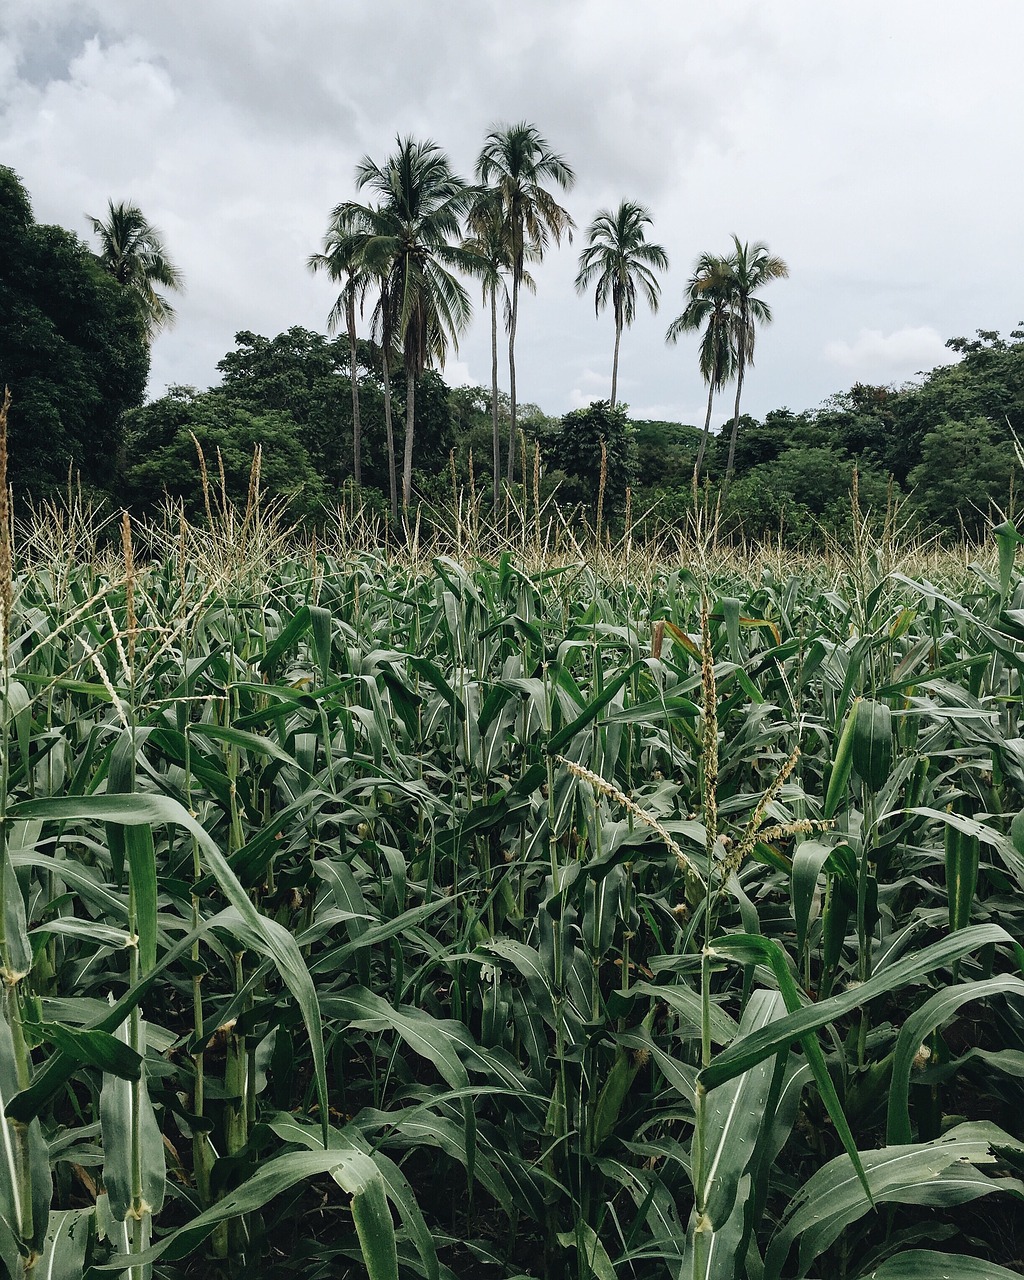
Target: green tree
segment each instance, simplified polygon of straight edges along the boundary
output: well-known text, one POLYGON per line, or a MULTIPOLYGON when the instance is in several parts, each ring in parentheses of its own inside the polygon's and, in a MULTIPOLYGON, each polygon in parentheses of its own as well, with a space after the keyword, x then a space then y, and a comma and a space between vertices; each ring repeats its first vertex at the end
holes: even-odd
POLYGON ((920 462, 909 473, 913 504, 927 522, 947 532, 978 538, 993 521, 997 523, 1008 512, 1013 477, 1019 482, 1019 471, 1014 462, 1014 453, 1006 434, 982 416, 976 415, 961 422, 945 416, 924 435, 920 451, 920 462))
POLYGON ((587 231, 588 244, 580 254, 576 288, 581 295, 595 283, 595 315, 610 303, 613 311, 615 334, 610 404, 613 409, 616 404, 618 364, 622 329, 631 325, 635 318, 638 287, 653 311, 657 311, 660 298, 660 285, 654 272, 668 270, 668 258, 663 246, 647 242, 645 228, 653 222, 648 210, 634 201, 623 200, 616 211, 600 209, 587 231))
POLYGON ((496 126, 489 132, 477 161, 476 171, 479 181, 491 190, 500 208, 506 236, 511 249, 512 275, 511 303, 508 326, 509 341, 510 415, 507 467, 507 482, 512 481, 517 420, 517 400, 515 354, 520 289, 524 281, 527 263, 532 255, 538 261, 552 238, 559 244, 563 233, 570 239, 575 224, 567 210, 560 206, 544 184, 552 183, 564 190, 571 189, 576 177, 563 158, 554 152, 535 126, 524 121, 513 125, 496 126))
MULTIPOLYGON (((224 380, 220 389, 227 399, 256 415, 272 410, 289 414, 329 497, 333 496, 354 479, 351 377, 352 353, 347 336, 328 339, 324 335, 296 326, 270 339, 244 330, 235 336, 235 347, 217 364, 224 380)), ((361 341, 356 348, 356 371, 361 384, 362 456, 364 483, 387 489, 382 433, 382 394, 376 372, 377 351, 369 344, 361 341)))
POLYGON ((357 362, 356 306, 364 300, 371 278, 362 257, 361 220, 357 209, 349 204, 339 204, 333 212, 330 225, 324 239, 323 252, 309 256, 308 265, 312 271, 324 270, 333 281, 342 285, 342 290, 328 318, 329 331, 333 333, 344 318, 349 341, 353 436, 353 477, 357 490, 362 488, 362 439, 357 362))
POLYGON ((472 272, 477 265, 473 254, 459 245, 461 219, 472 195, 464 182, 455 174, 445 153, 434 142, 397 138, 397 151, 381 166, 365 156, 357 168, 357 189, 369 189, 380 201, 375 207, 361 206, 366 228, 361 249, 366 266, 383 280, 380 321, 389 341, 392 333, 401 349, 406 377, 406 421, 402 478, 403 508, 411 500, 416 383, 429 361, 443 365, 449 346, 454 348, 472 313, 468 293, 452 271, 472 272))
POLYGON ((110 459, 120 451, 122 413, 142 402, 149 368, 149 351, 144 327, 133 301, 102 271, 89 247, 65 229, 35 223, 28 194, 14 171, 0 165, 0 396, 8 384, 13 399, 9 417, 9 480, 21 496, 43 497, 66 482, 70 467, 78 470, 85 484, 107 492, 111 483, 110 459))
POLYGON ((202 447, 214 485, 218 484, 214 469, 223 466, 226 498, 238 508, 245 508, 255 446, 261 445, 261 487, 269 496, 288 499, 291 515, 315 514, 321 508, 324 496, 320 478, 301 440, 298 426, 287 411, 268 409, 258 413, 232 402, 220 389, 201 393, 180 387, 126 416, 125 492, 133 504, 152 512, 165 495, 181 500, 190 519, 203 519, 204 505, 195 437, 202 447))
POLYGON ((129 292, 139 308, 150 340, 162 328, 174 322, 175 310, 165 296, 157 291, 157 285, 180 293, 184 288, 184 276, 167 255, 160 233, 147 220, 136 205, 124 201, 117 204, 110 200, 105 220, 86 215, 100 241, 99 261, 104 270, 129 292))
POLYGON ((603 486, 604 507, 606 514, 622 507, 627 487, 633 485, 637 472, 636 444, 625 406, 611 406, 608 401, 597 401, 586 407, 566 413, 554 428, 541 435, 541 448, 547 462, 566 476, 559 489, 561 500, 582 504, 593 515, 603 486))
POLYGON ((737 362, 734 344, 732 272, 726 259, 705 253, 700 256, 687 286, 685 309, 670 323, 665 340, 674 344, 682 334, 703 329, 698 356, 700 373, 708 388, 708 399, 705 423, 694 469, 695 478, 699 481, 709 438, 714 395, 734 376, 737 362))
POLYGON ((772 319, 771 309, 755 292, 774 280, 789 277, 788 265, 779 257, 771 255, 763 242, 743 243, 734 235, 734 252, 728 257, 730 306, 736 367, 736 396, 725 482, 726 489, 732 478, 735 444, 739 421, 741 396, 745 370, 753 361, 757 325, 770 323, 772 319))

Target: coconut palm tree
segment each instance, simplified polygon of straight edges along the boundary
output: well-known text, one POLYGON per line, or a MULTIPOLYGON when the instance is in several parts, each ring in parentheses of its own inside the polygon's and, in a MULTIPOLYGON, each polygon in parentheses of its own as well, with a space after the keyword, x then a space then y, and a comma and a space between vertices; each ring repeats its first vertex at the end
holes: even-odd
POLYGON ((357 357, 356 306, 362 303, 370 284, 370 275, 361 256, 366 227, 357 206, 342 203, 332 212, 330 225, 324 239, 323 252, 309 256, 308 265, 312 271, 325 270, 332 280, 342 284, 342 290, 328 317, 329 332, 334 332, 344 319, 350 348, 350 373, 353 421, 353 475, 357 490, 362 488, 361 455, 361 426, 357 357))
POLYGON ((734 251, 727 259, 731 276, 730 303, 736 364, 736 394, 725 482, 726 490, 732 478, 738 429, 740 400, 746 366, 752 365, 757 325, 770 323, 773 317, 769 307, 755 292, 771 281, 789 276, 788 265, 779 257, 771 255, 763 242, 743 243, 733 234, 734 251))
POLYGON ((733 281, 729 260, 704 252, 698 260, 686 289, 686 305, 682 313, 671 322, 666 335, 666 342, 675 343, 683 334, 703 329, 699 351, 699 370, 709 389, 706 418, 694 470, 695 479, 699 481, 709 436, 714 395, 734 376, 736 366, 731 309, 733 281))
POLYGON ((140 309, 150 341, 161 328, 173 323, 175 312, 165 296, 157 292, 156 285, 179 292, 184 290, 184 276, 168 257, 159 231, 150 224, 136 205, 125 202, 116 204, 110 199, 106 220, 86 215, 100 241, 100 249, 97 257, 103 269, 133 295, 140 309))
POLYGON ((570 239, 575 222, 543 184, 552 183, 564 190, 570 189, 576 179, 573 170, 550 147, 534 125, 522 122, 512 125, 496 126, 489 132, 477 161, 476 172, 480 183, 490 188, 499 204, 511 250, 511 273, 512 283, 509 325, 510 418, 507 479, 511 483, 514 460, 517 403, 515 364, 515 345, 518 321, 519 294, 531 252, 539 259, 552 238, 559 244, 563 233, 570 239))
POLYGON ((359 244, 365 266, 382 281, 379 330, 393 339, 401 347, 406 376, 406 419, 402 479, 402 503, 407 509, 411 496, 416 381, 431 360, 443 365, 449 347, 454 348, 472 313, 468 293, 452 270, 473 271, 477 265, 474 255, 459 244, 461 219, 471 199, 470 188, 453 172, 446 154, 434 142, 397 138, 395 153, 381 166, 365 156, 357 167, 357 189, 369 189, 379 200, 374 207, 360 206, 367 229, 359 244))
MULTIPOLYGON (((473 254, 479 262, 478 274, 481 280, 483 300, 489 304, 491 324, 491 388, 492 454, 494 502, 498 503, 501 473, 501 448, 499 424, 498 351, 498 301, 502 302, 506 326, 510 323, 511 301, 506 281, 513 268, 512 246, 500 204, 489 189, 483 189, 478 193, 467 219, 467 234, 462 246, 473 254)), ((535 293, 535 282, 528 272, 524 271, 520 284, 535 293)), ((536 256, 529 248, 526 257, 536 256)))
POLYGON ((577 292, 584 293, 595 280, 595 315, 611 302, 615 324, 615 336, 610 404, 613 409, 616 403, 618 362, 622 328, 631 325, 635 317, 638 285, 653 311, 657 311, 661 289, 654 272, 668 270, 668 258, 663 246, 646 242, 645 227, 653 222, 648 210, 637 202, 623 200, 616 211, 600 210, 587 230, 588 244, 580 254, 578 275, 575 282, 577 292))

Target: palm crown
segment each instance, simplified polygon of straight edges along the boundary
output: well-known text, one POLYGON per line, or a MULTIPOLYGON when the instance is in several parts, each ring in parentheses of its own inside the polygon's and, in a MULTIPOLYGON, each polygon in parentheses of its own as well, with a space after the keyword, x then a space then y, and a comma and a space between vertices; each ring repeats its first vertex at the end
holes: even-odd
POLYGON ((515 356, 519 290, 524 280, 526 260, 532 256, 539 261, 552 237, 558 244, 563 234, 570 238, 575 222, 543 184, 552 183, 566 191, 574 184, 575 176, 568 164, 554 152, 535 126, 521 122, 510 126, 497 126, 489 132, 477 161, 477 178, 489 190, 491 199, 499 210, 511 259, 512 293, 508 327, 509 337, 510 412, 507 479, 511 481, 517 410, 515 356))
POLYGON ((630 326, 635 318, 638 289, 644 294, 652 310, 657 310, 660 298, 660 285, 654 271, 668 269, 668 258, 663 246, 647 242, 645 228, 653 222, 647 208, 633 201, 623 200, 616 211, 600 210, 588 229, 588 244, 580 254, 576 288, 582 294, 596 279, 595 298, 595 313, 611 303, 615 324, 615 350, 613 362, 611 405, 616 403, 618 357, 621 328, 630 326))
POLYGON ((125 202, 115 204, 110 200, 106 220, 87 215, 100 241, 99 261, 104 270, 134 296, 144 320, 148 336, 152 338, 159 329, 172 323, 175 315, 174 309, 164 295, 156 291, 156 285, 179 292, 184 289, 184 276, 168 257, 158 230, 150 224, 136 205, 125 202))

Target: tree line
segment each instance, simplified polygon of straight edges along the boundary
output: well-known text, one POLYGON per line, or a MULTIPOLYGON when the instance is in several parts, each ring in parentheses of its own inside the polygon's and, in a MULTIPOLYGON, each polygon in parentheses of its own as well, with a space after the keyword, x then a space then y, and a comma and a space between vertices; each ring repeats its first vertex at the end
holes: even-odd
POLYGON ((691 506, 694 476, 720 498, 726 526, 754 537, 780 532, 797 541, 840 526, 854 467, 863 493, 879 508, 905 492, 915 519, 957 533, 974 533, 991 514, 1014 506, 1012 424, 1021 422, 1020 333, 951 340, 961 364, 934 371, 920 388, 853 388, 814 412, 772 411, 762 423, 742 414, 740 399, 758 328, 772 318, 761 288, 787 274, 786 264, 763 244, 734 241, 729 254, 701 254, 686 287, 683 310, 668 326, 669 343, 694 332, 709 404, 702 430, 681 424, 632 422, 617 396, 619 344, 641 300, 656 309, 669 255, 647 237, 651 214, 635 201, 599 212, 588 229, 575 286, 614 320, 611 396, 588 409, 555 420, 517 400, 515 357, 520 291, 534 286, 529 268, 576 226, 555 195, 571 186, 574 174, 532 125, 492 130, 478 159, 475 185, 461 181, 438 146, 402 138, 383 165, 364 158, 356 172, 356 191, 366 198, 335 207, 322 247, 308 262, 341 285, 327 325, 334 338, 293 328, 273 339, 242 333, 219 365, 223 384, 206 392, 180 387, 150 406, 142 406, 150 342, 175 315, 166 293, 184 285, 159 235, 135 205, 110 203, 105 218, 90 217, 98 250, 60 228, 35 225, 27 192, 12 171, 0 168, 0 381, 12 384, 12 476, 17 490, 38 498, 65 481, 70 468, 115 502, 152 510, 163 495, 196 495, 194 436, 222 454, 227 485, 245 482, 254 444, 264 445, 264 481, 273 492, 290 495, 294 513, 313 520, 350 485, 395 522, 414 494, 440 510, 451 495, 451 474, 497 506, 503 493, 520 501, 533 475, 522 454, 539 450, 544 463, 542 500, 557 486, 558 500, 593 508, 600 485, 609 520, 623 513, 629 487, 633 516, 650 511, 653 524, 677 523, 691 506), (437 370, 471 314, 466 279, 476 279, 491 312, 491 388, 449 389, 437 370), (714 399, 735 380, 731 427, 719 437, 710 433, 714 399), (508 342, 509 392, 499 390, 499 309, 508 342), (405 426, 399 465, 395 420, 405 426))

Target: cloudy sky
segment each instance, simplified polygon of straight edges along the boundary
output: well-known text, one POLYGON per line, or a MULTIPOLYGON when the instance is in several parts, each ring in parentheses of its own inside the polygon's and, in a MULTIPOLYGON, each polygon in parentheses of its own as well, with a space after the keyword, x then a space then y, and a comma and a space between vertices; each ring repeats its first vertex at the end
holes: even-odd
MULTIPOLYGON (((769 286, 776 323, 762 332, 743 396, 749 412, 811 408, 856 381, 900 384, 948 357, 943 340, 984 327, 1009 331, 1024 315, 1024 254, 1020 253, 1024 100, 1018 84, 1024 13, 1020 0, 771 0, 632 0, 188 0, 4 0, 0 15, 0 161, 20 173, 39 219, 88 235, 87 213, 102 215, 108 198, 133 200, 159 229, 188 283, 176 326, 155 342, 150 393, 177 382, 206 387, 217 381, 216 363, 242 328, 271 336, 295 324, 323 331, 334 296, 330 282, 305 270, 334 204, 354 196, 353 169, 363 154, 382 162, 399 133, 435 139, 467 178, 489 127, 525 119, 535 124, 578 174, 564 202, 580 227, 574 244, 553 250, 536 273, 539 292, 522 303, 517 363, 520 397, 556 414, 608 394, 613 329, 572 287, 584 231, 596 211, 626 197, 646 203, 671 261, 659 315, 642 314, 622 342, 619 394, 636 416, 702 422, 705 391, 696 370, 696 340, 666 348, 663 337, 699 252, 725 252, 732 234, 766 241, 790 266, 790 279, 769 286)), ((445 372, 451 382, 489 381, 489 326, 481 313, 445 372)))

